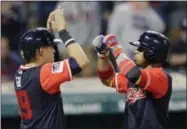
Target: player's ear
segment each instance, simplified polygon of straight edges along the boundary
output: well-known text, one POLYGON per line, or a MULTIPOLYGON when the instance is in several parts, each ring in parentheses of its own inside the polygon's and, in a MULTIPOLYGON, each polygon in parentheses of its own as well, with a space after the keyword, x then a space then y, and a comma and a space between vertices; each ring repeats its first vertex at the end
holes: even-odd
POLYGON ((38 51, 40 56, 43 56, 44 54, 44 48, 42 47, 40 47, 38 51))

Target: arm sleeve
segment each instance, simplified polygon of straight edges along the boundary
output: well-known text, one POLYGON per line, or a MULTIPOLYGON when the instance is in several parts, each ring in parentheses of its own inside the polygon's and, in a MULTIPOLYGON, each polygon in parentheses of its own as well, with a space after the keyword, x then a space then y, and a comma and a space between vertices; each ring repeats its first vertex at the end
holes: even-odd
MULTIPOLYGON (((125 58, 120 61, 118 61, 119 63, 118 62, 121 73, 123 73, 125 76, 133 67, 137 66, 136 65, 132 60, 128 58, 125 58)), ((125 56, 125 54, 121 55, 123 54, 119 55, 122 56, 120 55, 125 56)), ((118 59, 117 58, 117 60, 118 60, 118 59)))
POLYGON ((168 89, 168 78, 164 72, 159 69, 149 69, 151 70, 143 69, 145 70, 141 70, 141 74, 140 79, 138 84, 142 89, 146 90, 151 93, 152 93, 152 94, 155 98, 159 98, 163 97, 166 93, 168 89))
POLYGON ((103 83, 106 85, 110 87, 115 88, 117 92, 122 93, 126 93, 127 91, 128 81, 127 79, 122 72, 120 73, 114 73, 114 70, 111 63, 109 67, 106 71, 101 71, 97 70, 99 78, 100 78, 102 82, 106 82, 105 81, 108 83, 103 83))
POLYGON ((123 75, 125 74, 120 73, 116 73, 114 77, 113 78, 110 83, 110 87, 111 87, 115 88, 117 92, 122 93, 126 93, 128 88, 128 79, 123 75))
POLYGON ((40 81, 41 85, 45 92, 46 91, 48 93, 53 94, 59 91, 60 91, 60 84, 64 82, 72 80, 72 76, 68 60, 63 60, 65 61, 61 61, 52 63, 45 64, 41 67, 40 76, 40 81))

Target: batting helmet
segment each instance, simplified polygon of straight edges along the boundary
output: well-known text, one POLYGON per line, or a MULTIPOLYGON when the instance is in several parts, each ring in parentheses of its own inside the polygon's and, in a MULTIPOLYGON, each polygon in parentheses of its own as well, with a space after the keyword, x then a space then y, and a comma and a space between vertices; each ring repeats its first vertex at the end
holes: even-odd
POLYGON ((164 62, 167 58, 168 53, 170 45, 169 40, 166 36, 158 32, 152 31, 146 31, 140 36, 139 40, 134 42, 130 42, 130 44, 135 46, 142 47, 144 50, 145 48, 144 56, 147 61, 148 59, 148 61, 153 63, 158 62, 164 62))
POLYGON ((51 46, 56 47, 56 44, 62 41, 58 40, 60 39, 55 39, 55 36, 49 31, 47 30, 49 29, 43 28, 34 28, 36 29, 32 29, 25 33, 23 35, 20 39, 19 45, 20 47, 21 53, 26 60, 28 61, 35 56, 36 50, 42 48, 40 47, 44 47, 51 46))

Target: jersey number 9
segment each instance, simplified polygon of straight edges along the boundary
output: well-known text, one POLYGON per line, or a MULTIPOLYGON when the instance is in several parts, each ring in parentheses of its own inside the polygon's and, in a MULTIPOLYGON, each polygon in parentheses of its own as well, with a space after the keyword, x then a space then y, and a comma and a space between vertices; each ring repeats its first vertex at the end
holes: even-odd
POLYGON ((23 90, 19 90, 21 91, 17 91, 16 94, 18 100, 20 115, 21 113, 21 119, 24 120, 28 120, 32 118, 32 112, 30 104, 28 97, 27 92, 23 90))

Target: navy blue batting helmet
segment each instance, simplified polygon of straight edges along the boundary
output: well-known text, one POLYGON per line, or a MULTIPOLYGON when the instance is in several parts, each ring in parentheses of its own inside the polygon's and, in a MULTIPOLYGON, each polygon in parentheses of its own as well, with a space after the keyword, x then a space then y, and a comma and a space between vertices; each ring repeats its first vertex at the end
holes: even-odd
POLYGON ((50 46, 55 47, 57 43, 61 42, 60 40, 56 39, 55 38, 55 37, 48 29, 44 28, 34 28, 36 29, 32 29, 25 33, 23 35, 20 39, 19 45, 20 47, 21 53, 26 60, 28 61, 35 56, 36 50, 42 48, 40 47, 45 47, 50 46))
POLYGON ((167 58, 168 53, 170 45, 169 40, 166 36, 158 32, 154 31, 145 31, 140 37, 138 41, 130 42, 131 45, 137 46, 142 48, 145 49, 144 55, 145 59, 149 61, 150 62, 164 62, 167 58))

